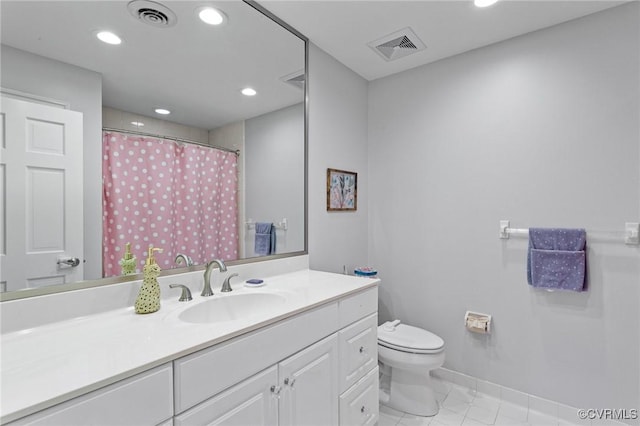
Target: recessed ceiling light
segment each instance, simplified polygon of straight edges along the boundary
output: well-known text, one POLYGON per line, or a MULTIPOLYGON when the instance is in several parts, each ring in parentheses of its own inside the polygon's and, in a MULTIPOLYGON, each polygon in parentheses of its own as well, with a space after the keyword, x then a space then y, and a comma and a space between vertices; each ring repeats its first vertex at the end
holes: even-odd
POLYGON ((496 3, 499 0, 474 0, 474 2, 475 6, 481 8, 490 6, 496 3))
POLYGON ((122 40, 115 34, 111 32, 107 31, 101 31, 96 34, 97 38, 105 43, 115 45, 117 45, 121 44, 122 40))
POLYGON ((198 10, 198 15, 201 20, 206 23, 210 25, 220 25, 226 21, 226 15, 222 12, 212 7, 204 7, 199 9, 198 10))
POLYGON ((132 121, 131 124, 136 127, 140 127, 144 126, 144 123, 142 122, 136 121, 132 121))
POLYGON ((166 115, 170 114, 171 113, 170 110, 169 110, 162 108, 156 108, 155 111, 157 114, 166 115))
POLYGON ((243 89, 242 89, 241 93, 246 96, 253 96, 257 94, 257 92, 253 89, 248 87, 243 89))

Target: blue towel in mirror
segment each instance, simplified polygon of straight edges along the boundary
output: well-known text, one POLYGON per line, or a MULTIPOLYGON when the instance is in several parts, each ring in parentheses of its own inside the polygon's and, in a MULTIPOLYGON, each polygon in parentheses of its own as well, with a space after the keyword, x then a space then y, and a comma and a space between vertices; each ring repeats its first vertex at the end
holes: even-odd
POLYGON ((543 288, 550 290, 562 290, 581 291, 585 290, 586 266, 586 233, 584 229, 542 228, 529 228, 529 243, 527 265, 527 273, 528 283, 534 287, 543 288))
POLYGON ((275 227, 272 223, 262 222, 255 223, 255 245, 254 250, 257 255, 266 255, 275 254, 276 248, 276 238, 275 227))

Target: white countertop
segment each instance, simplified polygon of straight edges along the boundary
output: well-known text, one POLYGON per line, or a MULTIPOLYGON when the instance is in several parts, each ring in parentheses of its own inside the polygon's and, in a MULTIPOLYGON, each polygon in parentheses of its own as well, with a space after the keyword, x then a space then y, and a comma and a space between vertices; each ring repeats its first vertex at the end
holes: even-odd
POLYGON ((178 302, 177 298, 169 300, 163 299, 161 309, 154 314, 137 315, 131 307, 54 323, 30 329, 3 334, 0 340, 1 367, 0 372, 0 422, 5 423, 54 405, 194 352, 240 335, 274 323, 318 306, 377 285, 378 280, 307 270, 266 278, 264 287, 246 288, 240 283, 232 284, 234 291, 223 295, 214 289, 214 296, 204 299, 195 290, 191 302, 178 302), (177 316, 185 309, 213 298, 235 295, 246 292, 274 292, 286 296, 286 302, 268 307, 265 312, 251 318, 222 323, 194 324, 181 321, 177 316))

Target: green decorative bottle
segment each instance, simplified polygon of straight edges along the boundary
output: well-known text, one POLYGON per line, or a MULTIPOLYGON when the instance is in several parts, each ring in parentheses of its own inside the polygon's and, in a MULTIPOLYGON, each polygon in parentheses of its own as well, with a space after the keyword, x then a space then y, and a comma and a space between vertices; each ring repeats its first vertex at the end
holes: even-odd
POLYGON ((149 247, 147 260, 143 270, 143 283, 136 300, 135 305, 135 312, 139 314, 144 314, 156 312, 160 309, 160 288, 157 279, 161 270, 153 255, 154 251, 162 252, 162 249, 158 248, 149 247))
POLYGON ((126 242, 125 249, 125 253, 123 257, 119 262, 121 269, 122 275, 131 275, 136 273, 136 258, 131 252, 131 244, 126 242))

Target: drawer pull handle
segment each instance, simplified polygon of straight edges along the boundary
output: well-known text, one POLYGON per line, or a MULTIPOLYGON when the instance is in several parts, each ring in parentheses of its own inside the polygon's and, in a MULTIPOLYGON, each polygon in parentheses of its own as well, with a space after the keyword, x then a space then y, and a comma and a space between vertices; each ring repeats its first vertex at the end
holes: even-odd
POLYGON ((366 410, 365 406, 362 406, 360 411, 364 414, 366 411, 366 410))
POLYGON ((284 383, 286 385, 293 387, 296 381, 296 379, 295 378, 290 380, 289 378, 285 378, 284 383))
POLYGON ((366 350, 365 350, 364 346, 361 346, 359 349, 359 353, 362 354, 364 354, 366 350))

